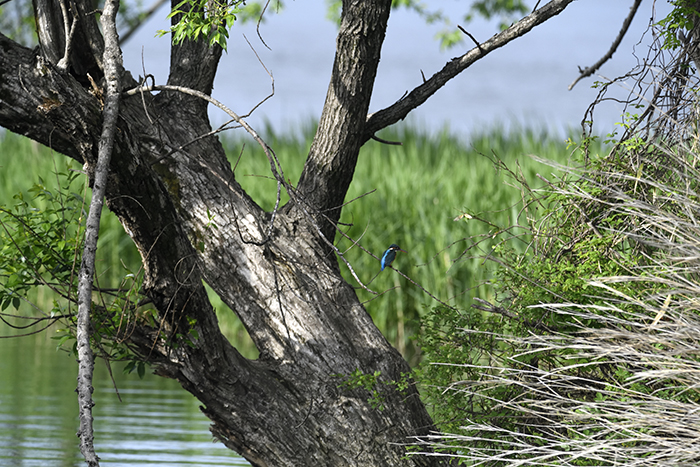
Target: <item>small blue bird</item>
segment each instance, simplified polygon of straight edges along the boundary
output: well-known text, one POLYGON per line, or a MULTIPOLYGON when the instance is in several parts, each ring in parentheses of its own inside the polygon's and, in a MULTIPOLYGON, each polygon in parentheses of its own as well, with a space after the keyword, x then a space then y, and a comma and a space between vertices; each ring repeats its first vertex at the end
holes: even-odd
POLYGON ((392 244, 384 253, 381 259, 381 270, 383 271, 385 268, 390 266, 394 260, 398 251, 407 252, 401 249, 398 245, 392 244))
POLYGON ((396 257, 397 251, 407 252, 395 244, 392 244, 384 253, 380 261, 381 265, 381 270, 377 272, 367 284, 367 285, 371 284, 378 275, 387 267, 391 266, 396 257))

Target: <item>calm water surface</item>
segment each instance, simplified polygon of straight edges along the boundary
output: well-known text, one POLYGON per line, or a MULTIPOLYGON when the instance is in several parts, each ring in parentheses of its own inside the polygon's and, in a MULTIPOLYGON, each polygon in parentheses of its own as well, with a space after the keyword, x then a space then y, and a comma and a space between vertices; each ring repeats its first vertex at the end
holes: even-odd
MULTIPOLYGON (((113 368, 122 402, 118 399, 103 362, 97 362, 95 380, 95 444, 103 466, 214 466, 246 466, 250 464, 219 443, 212 442, 208 419, 198 410, 199 402, 173 381, 151 375, 140 379, 135 375, 123 375, 119 364, 113 368)), ((55 350, 55 343, 45 333, 35 336, 0 340, 0 465, 22 467, 76 467, 86 465, 78 450, 77 428, 77 396, 75 392, 77 364, 67 353, 55 350)), ((7 335, 7 327, 0 324, 0 335, 7 335)))
MULTIPOLYGON (((579 129, 586 109, 599 92, 591 87, 596 80, 624 75, 646 55, 649 36, 639 44, 642 33, 648 26, 653 2, 645 1, 612 60, 604 65, 594 77, 582 81, 570 92, 567 86, 579 75, 578 68, 592 65, 608 51, 630 9, 632 2, 623 0, 587 0, 573 3, 561 14, 473 65, 409 115, 409 121, 421 129, 438 132, 446 127, 463 136, 499 125, 513 124, 565 134, 572 128, 579 129)), ((275 95, 254 112, 247 121, 260 131, 270 124, 278 131, 297 130, 301 124, 319 118, 324 102, 334 58, 337 29, 326 17, 326 0, 285 1, 282 15, 268 14, 259 29, 269 50, 258 37, 255 23, 237 23, 231 31, 227 52, 222 56, 212 95, 240 114, 246 113, 271 93, 271 79, 257 58, 261 59, 275 78, 275 95)), ((442 50, 433 36, 445 26, 436 23, 428 25, 416 14, 402 8, 391 13, 370 107, 371 113, 389 105, 423 82, 422 72, 428 77, 474 46, 469 40, 452 49, 442 50)), ((167 5, 151 18, 123 47, 125 67, 135 75, 153 74, 159 85, 168 79, 170 38, 166 36, 155 38, 155 31, 169 28, 167 5)), ((440 8, 451 18, 450 29, 460 24, 482 43, 498 31, 497 22, 478 19, 468 24, 461 21, 471 2, 459 0, 425 2, 429 8, 440 8)), ((605 135, 614 129, 625 107, 611 100, 599 106, 595 116, 597 132, 605 135)), ((610 94, 620 98, 628 97, 633 82, 624 82, 610 89, 610 94)), ((668 1, 656 1, 653 5, 660 20, 671 10, 668 1)), ((224 113, 210 106, 211 120, 216 126, 229 119, 224 113)), ((538 2, 526 0, 531 8, 538 2)))

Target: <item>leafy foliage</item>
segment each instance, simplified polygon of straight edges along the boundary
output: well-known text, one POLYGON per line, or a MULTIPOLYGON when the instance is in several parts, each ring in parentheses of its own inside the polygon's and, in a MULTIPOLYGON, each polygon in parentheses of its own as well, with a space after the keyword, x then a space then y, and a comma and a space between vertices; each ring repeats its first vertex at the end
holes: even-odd
MULTIPOLYGON (((30 200, 21 192, 14 196, 14 204, 9 208, 0 206, 0 312, 0 318, 12 327, 25 330, 37 326, 42 330, 56 322, 62 323, 55 337, 59 346, 74 348, 77 290, 77 276, 82 254, 85 229, 86 205, 82 192, 85 188, 84 177, 69 165, 56 175, 61 184, 55 188, 48 187, 42 178, 29 190, 30 200), (32 315, 19 314, 22 303, 33 303, 33 293, 39 288, 49 289, 55 296, 50 311, 34 306, 32 315), (15 310, 10 319, 6 311, 11 305, 15 310)), ((138 370, 139 375, 144 375, 144 364, 124 343, 126 337, 134 328, 135 322, 147 322, 153 327, 158 327, 154 310, 142 309, 143 298, 140 293, 141 279, 139 273, 129 269, 123 264, 123 273, 116 287, 100 286, 98 277, 94 289, 97 293, 93 304, 94 346, 99 355, 110 360, 129 360, 126 371, 138 370)))
POLYGON ((425 356, 419 375, 439 428, 454 434, 430 441, 439 448, 475 461, 489 459, 488 465, 507 465, 524 457, 539 465, 618 465, 655 453, 650 465, 669 465, 669 459, 689 459, 700 454, 695 445, 680 435, 688 453, 672 458, 673 447, 659 448, 653 434, 677 429, 684 434, 700 400, 697 378, 690 375, 700 368, 700 315, 693 304, 700 293, 695 282, 700 266, 696 261, 700 227, 695 220, 700 192, 695 154, 682 149, 650 145, 633 157, 626 145, 619 145, 615 152, 550 184, 532 203, 544 208, 540 219, 530 223, 533 239, 525 253, 513 249, 506 240, 497 245, 493 253, 499 265, 495 286, 497 306, 485 302, 468 311, 436 309, 425 322, 420 344, 425 356), (620 446, 605 453, 594 447, 602 444, 620 446), (669 421, 666 414, 673 412, 678 417, 669 421), (463 454, 468 444, 470 455, 463 454))
POLYGON ((396 390, 403 392, 410 384, 414 384, 405 373, 399 381, 394 381, 383 378, 380 371, 376 371, 372 374, 365 374, 359 368, 348 375, 341 375, 339 374, 333 375, 341 381, 339 387, 345 390, 355 390, 360 389, 369 393, 368 401, 371 407, 381 412, 386 409, 384 392, 396 390))
MULTIPOLYGON (((205 38, 212 45, 217 44, 225 50, 230 29, 236 21, 263 20, 265 9, 260 2, 240 0, 215 1, 201 0, 184 0, 173 8, 168 17, 176 20, 169 30, 159 30, 156 35, 161 36, 172 32, 173 43, 177 44, 186 39, 194 40, 205 38)), ((392 0, 392 8, 404 8, 417 14, 428 24, 441 24, 445 26, 435 35, 443 48, 448 48, 461 43, 464 39, 464 34, 455 27, 451 18, 441 10, 418 0, 392 0)), ((504 29, 530 11, 522 0, 480 0, 474 2, 462 19, 466 23, 478 16, 487 20, 498 19, 500 29, 504 29)), ((342 0, 327 0, 327 19, 339 24, 342 8, 342 0)), ((284 8, 284 2, 277 0, 274 11, 278 11, 284 8)), ((138 13, 129 15, 130 21, 138 17, 138 13)))
POLYGON ((664 18, 657 23, 657 27, 661 28, 664 46, 664 48, 673 50, 683 46, 679 36, 685 31, 692 31, 696 22, 700 19, 700 15, 695 8, 696 2, 689 0, 668 0, 674 7, 667 17, 664 18))
POLYGON ((201 37, 206 39, 211 46, 215 44, 226 50, 227 42, 229 35, 229 30, 237 19, 237 15, 241 13, 244 0, 221 1, 197 0, 183 0, 173 8, 168 17, 177 19, 169 31, 163 30, 157 31, 160 37, 172 31, 172 40, 174 44, 178 44, 187 39, 196 41, 201 37))
MULTIPOLYGON (((0 296, 2 312, 11 304, 18 310, 21 299, 26 299, 30 289, 39 286, 51 286, 62 296, 70 298, 76 283, 76 266, 80 258, 75 256, 82 246, 83 230, 82 221, 84 217, 82 196, 74 191, 66 192, 48 190, 41 179, 28 192, 34 195, 31 204, 22 193, 15 195, 15 205, 10 209, 0 207, 0 238, 2 242, 0 258, 0 276, 3 280, 0 296)), ((75 181, 77 174, 69 170, 63 172, 68 188, 75 181)))
MULTIPOLYGON (((472 388, 507 367, 525 369, 536 365, 554 369, 560 362, 561 354, 544 352, 524 354, 516 341, 502 336, 517 338, 534 333, 569 333, 577 329, 577 319, 540 308, 541 304, 562 301, 580 304, 600 304, 604 301, 592 294, 589 278, 600 276, 613 276, 629 273, 635 263, 625 239, 620 240, 619 226, 625 222, 622 216, 601 211, 594 220, 587 219, 580 213, 586 208, 558 188, 573 182, 580 189, 585 189, 586 182, 581 178, 566 177, 542 191, 524 190, 528 194, 529 224, 518 229, 530 234, 513 237, 513 228, 496 229, 500 241, 492 246, 489 256, 498 265, 493 283, 497 306, 478 305, 466 310, 435 308, 423 323, 423 332, 418 340, 425 359, 419 370, 422 382, 426 385, 425 396, 433 406, 436 421, 442 430, 454 432, 468 420, 486 420, 513 428, 521 423, 517 415, 502 408, 502 402, 516 397, 520 392, 514 386, 495 386, 476 396, 472 388), (521 248, 521 242, 528 237, 532 238, 526 249, 521 248), (449 397, 445 400, 445 388, 449 388, 449 397)), ((582 365, 579 376, 587 378, 600 377, 586 374, 582 365)), ((629 289, 642 288, 640 284, 629 283, 629 289)), ((589 184, 590 192, 599 191, 589 184)))
MULTIPOLYGON (((485 368, 494 366, 501 355, 509 351, 509 346, 503 344, 496 339, 496 333, 502 330, 503 324, 498 316, 485 314, 475 309, 459 310, 447 308, 435 308, 423 321, 423 331, 417 339, 423 354, 424 360, 415 371, 416 378, 423 387, 421 391, 424 401, 431 408, 433 418, 441 432, 457 432, 466 420, 491 415, 495 418, 499 417, 498 413, 493 411, 495 403, 485 398, 476 398, 467 390, 471 384, 479 380, 480 373, 485 368), (447 389, 449 396, 444 397, 447 389), (473 330, 481 331, 476 334, 473 330)), ((511 397, 502 393, 513 391, 507 388, 503 391, 499 389, 492 395, 495 401, 511 397)))

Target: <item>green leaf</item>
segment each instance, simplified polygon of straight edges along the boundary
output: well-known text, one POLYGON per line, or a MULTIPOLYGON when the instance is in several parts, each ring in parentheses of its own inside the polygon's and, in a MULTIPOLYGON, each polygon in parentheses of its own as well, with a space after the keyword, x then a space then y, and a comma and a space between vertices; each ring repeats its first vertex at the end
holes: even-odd
POLYGON ((129 374, 134 371, 134 370, 136 366, 136 362, 134 361, 129 361, 125 366, 123 371, 125 374, 129 374))

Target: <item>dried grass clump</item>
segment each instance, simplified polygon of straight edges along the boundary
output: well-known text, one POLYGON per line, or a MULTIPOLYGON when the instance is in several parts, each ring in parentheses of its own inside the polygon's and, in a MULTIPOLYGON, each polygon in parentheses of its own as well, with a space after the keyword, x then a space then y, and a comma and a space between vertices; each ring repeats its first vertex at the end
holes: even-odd
MULTIPOLYGON (((700 466, 700 191, 700 174, 696 169, 696 154, 679 145, 665 148, 656 143, 648 159, 641 155, 639 161, 655 174, 636 177, 618 172, 579 172, 576 181, 557 188, 558 193, 577 205, 584 219, 592 211, 596 217, 580 222, 589 235, 605 235, 618 238, 625 255, 636 259, 628 275, 589 278, 590 296, 586 304, 568 302, 544 303, 528 307, 541 311, 542 323, 521 336, 498 335, 504 347, 514 349, 507 357, 493 358, 491 366, 479 366, 479 379, 455 382, 444 394, 467 393, 469 400, 490 399, 492 414, 464 420, 461 433, 441 434, 421 440, 439 451, 465 460, 467 465, 521 465, 700 466), (597 225, 600 218, 627 219, 614 228, 597 225), (554 316, 565 328, 548 325, 554 316), (654 164, 661 154, 665 160, 663 167, 654 164), (630 283, 639 294, 630 296, 630 283), (498 401, 493 394, 508 395, 498 401)), ((545 241, 551 244, 551 228, 545 241)), ((463 330, 477 335, 480 330, 463 330)), ((547 254, 561 254, 548 249, 547 254)))
MULTIPOLYGON (((474 406, 489 407, 488 413, 465 408, 460 430, 450 434, 438 433, 417 443, 430 446, 436 453, 462 460, 463 465, 514 466, 700 466, 700 189, 697 78, 688 73, 689 56, 683 50, 667 63, 658 64, 663 54, 654 57, 656 65, 643 67, 635 96, 646 103, 646 110, 630 124, 608 157, 595 161, 588 159, 585 168, 569 170, 566 178, 551 185, 546 199, 558 201, 560 211, 535 223, 529 259, 558 260, 587 238, 604 238, 610 261, 619 263, 621 274, 605 275, 611 269, 601 266, 601 274, 586 277, 585 300, 579 290, 575 301, 559 291, 554 299, 517 309, 517 291, 512 290, 510 302, 492 306, 491 311, 515 322, 525 314, 541 317, 538 321, 521 321, 495 336, 510 352, 490 356, 488 365, 447 363, 479 377, 455 382, 443 392, 446 399, 457 395, 474 406), (642 80, 648 78, 650 93, 641 92, 642 80), (554 218, 566 222, 566 226, 551 225, 554 218)), ((465 336, 484 333, 477 329, 464 330, 465 336)), ((541 295, 549 299, 554 295, 547 289, 541 295)))

